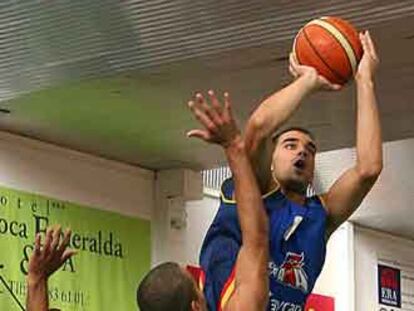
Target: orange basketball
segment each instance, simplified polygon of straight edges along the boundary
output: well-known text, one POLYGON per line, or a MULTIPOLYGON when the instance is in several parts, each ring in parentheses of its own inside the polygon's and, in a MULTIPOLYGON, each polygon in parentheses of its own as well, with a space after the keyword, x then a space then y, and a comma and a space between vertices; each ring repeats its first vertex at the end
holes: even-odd
POLYGON ((300 64, 314 67, 323 76, 327 78, 330 82, 343 85, 354 76, 363 53, 362 47, 357 30, 348 22, 338 17, 324 17, 313 20, 305 25, 298 33, 294 41, 293 52, 300 64))

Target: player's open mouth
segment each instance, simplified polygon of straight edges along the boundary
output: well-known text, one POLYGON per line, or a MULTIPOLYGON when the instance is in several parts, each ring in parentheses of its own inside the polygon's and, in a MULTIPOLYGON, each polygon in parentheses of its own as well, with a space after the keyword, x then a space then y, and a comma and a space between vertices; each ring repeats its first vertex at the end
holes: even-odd
POLYGON ((306 165, 305 166, 305 161, 302 159, 297 159, 294 163, 294 167, 301 170, 304 170, 306 165))

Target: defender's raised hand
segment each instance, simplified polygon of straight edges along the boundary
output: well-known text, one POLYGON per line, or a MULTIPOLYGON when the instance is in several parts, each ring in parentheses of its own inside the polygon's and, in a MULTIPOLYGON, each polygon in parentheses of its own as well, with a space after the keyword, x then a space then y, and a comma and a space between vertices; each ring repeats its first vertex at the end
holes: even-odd
POLYGON ((69 244, 71 234, 71 230, 66 230, 62 236, 62 231, 60 226, 56 226, 54 227, 49 227, 46 233, 44 242, 42 247, 40 234, 36 234, 34 250, 29 260, 27 280, 27 286, 28 290, 27 297, 27 311, 43 311, 60 310, 58 309, 49 309, 48 286, 48 280, 50 276, 60 268, 64 264, 66 260, 73 256, 76 252, 67 248, 69 244))
POLYGON ((194 99, 188 102, 188 105, 196 119, 203 125, 204 129, 194 129, 187 132, 187 137, 196 137, 210 143, 218 144, 226 148, 234 141, 240 137, 240 133, 232 114, 230 96, 226 91, 224 94, 224 105, 222 105, 212 90, 208 91, 209 99, 209 103, 201 93, 197 93, 194 99))
POLYGON ((36 235, 35 242, 35 248, 29 260, 28 275, 29 278, 47 278, 62 266, 66 260, 76 253, 74 250, 67 249, 71 234, 71 230, 66 230, 62 238, 61 234, 62 231, 60 226, 48 228, 43 247, 41 247, 41 238, 39 234, 36 235))

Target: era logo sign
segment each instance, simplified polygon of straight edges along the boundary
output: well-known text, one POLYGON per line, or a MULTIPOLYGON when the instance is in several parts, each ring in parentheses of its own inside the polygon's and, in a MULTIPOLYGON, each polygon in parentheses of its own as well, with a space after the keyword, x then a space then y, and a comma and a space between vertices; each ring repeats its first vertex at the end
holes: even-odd
POLYGON ((378 291, 379 303, 384 305, 396 307, 401 308, 401 273, 399 269, 394 268, 382 265, 378 265, 378 291))

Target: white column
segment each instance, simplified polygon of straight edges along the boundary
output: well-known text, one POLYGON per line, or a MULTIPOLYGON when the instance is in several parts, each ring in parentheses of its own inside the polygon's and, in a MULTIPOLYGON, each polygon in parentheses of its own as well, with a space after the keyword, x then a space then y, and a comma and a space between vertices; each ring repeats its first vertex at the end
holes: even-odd
POLYGON ((200 172, 183 169, 171 169, 160 171, 156 173, 155 186, 155 205, 152 216, 152 264, 155 265, 162 262, 171 261, 185 263, 186 259, 185 245, 186 241, 187 219, 185 207, 186 201, 202 199, 202 178, 200 172))

